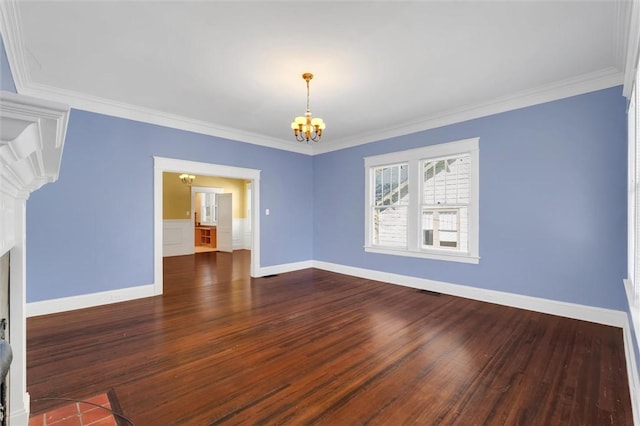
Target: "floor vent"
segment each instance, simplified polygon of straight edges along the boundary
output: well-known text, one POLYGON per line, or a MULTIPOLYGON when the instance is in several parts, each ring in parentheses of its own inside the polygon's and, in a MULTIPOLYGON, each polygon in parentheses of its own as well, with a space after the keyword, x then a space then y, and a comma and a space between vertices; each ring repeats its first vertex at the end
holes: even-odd
POLYGON ((421 290, 416 290, 420 293, 429 295, 434 296, 441 296, 442 294, 438 292, 428 290, 420 289, 421 290))

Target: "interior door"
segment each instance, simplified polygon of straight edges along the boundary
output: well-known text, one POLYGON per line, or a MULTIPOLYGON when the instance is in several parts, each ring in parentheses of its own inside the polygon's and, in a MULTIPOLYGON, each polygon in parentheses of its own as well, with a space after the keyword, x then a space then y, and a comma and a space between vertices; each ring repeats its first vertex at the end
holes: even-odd
POLYGON ((232 193, 224 193, 222 194, 216 194, 217 200, 218 217, 217 220, 217 251, 232 252, 233 250, 233 240, 232 217, 232 193))

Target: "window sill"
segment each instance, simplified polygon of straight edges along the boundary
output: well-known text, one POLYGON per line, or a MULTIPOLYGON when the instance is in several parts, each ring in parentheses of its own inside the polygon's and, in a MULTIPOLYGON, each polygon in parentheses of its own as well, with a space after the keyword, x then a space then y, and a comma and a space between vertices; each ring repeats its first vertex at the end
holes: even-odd
POLYGON ((364 248, 366 252, 391 255, 422 258, 455 262, 475 264, 479 264, 480 257, 466 254, 436 252, 416 251, 409 251, 405 249, 397 249, 377 247, 369 246, 365 246, 364 248))

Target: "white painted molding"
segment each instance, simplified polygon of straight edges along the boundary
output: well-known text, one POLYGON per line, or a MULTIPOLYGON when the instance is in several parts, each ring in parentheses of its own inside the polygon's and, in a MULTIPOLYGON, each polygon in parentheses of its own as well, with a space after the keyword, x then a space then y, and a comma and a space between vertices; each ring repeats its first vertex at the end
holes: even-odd
MULTIPOLYGON (((321 154, 367 143, 413 133, 485 116, 577 95, 622 84, 625 80, 625 74, 618 69, 609 68, 518 93, 511 96, 498 98, 492 101, 458 108, 435 116, 425 117, 417 122, 407 123, 370 134, 344 139, 328 141, 315 145, 300 144, 294 141, 278 139, 168 113, 36 83, 30 77, 24 56, 24 46, 21 36, 19 15, 16 0, 2 0, 0 4, 0 11, 7 55, 18 92, 50 100, 69 104, 74 108, 218 137, 310 155, 321 154)), ((620 40, 616 42, 615 51, 620 50, 618 46, 625 41, 620 40)), ((627 55, 627 69, 630 62, 627 55)))
POLYGON ((107 291, 75 296, 54 299, 43 301, 27 303, 26 308, 27 317, 31 317, 75 310, 132 300, 155 296, 154 284, 126 288, 107 291))
POLYGON ((622 328, 627 372, 634 423, 640 426, 640 379, 637 367, 629 319, 626 312, 527 296, 454 284, 395 274, 353 267, 322 261, 312 261, 313 267, 333 272, 415 288, 438 292, 451 295, 523 309, 622 328))
POLYGON ((313 261, 314 267, 325 270, 368 279, 437 292, 460 297, 528 310, 623 328, 626 322, 626 313, 616 310, 601 308, 521 295, 426 279, 353 267, 321 261, 313 261))
POLYGON ((0 188, 6 193, 16 198, 28 198, 29 194, 47 183, 57 181, 69 114, 68 106, 9 92, 1 91, 0 96, 0 171, 3 184, 0 188))
POLYGON ((251 261, 250 271, 252 277, 260 276, 260 174, 260 170, 231 166, 168 158, 154 156, 154 270, 155 294, 163 294, 162 252, 163 240, 163 222, 162 213, 163 209, 162 176, 163 172, 187 173, 247 180, 252 181, 252 220, 251 261))
POLYGON ((321 154, 373 142, 436 128, 535 105, 583 94, 620 85, 623 81, 624 74, 615 68, 608 68, 602 70, 524 91, 511 95, 497 98, 491 101, 478 104, 469 105, 443 112, 435 116, 427 117, 415 122, 406 123, 362 136, 313 145, 313 155, 321 154))
POLYGON ((9 412, 9 418, 10 420, 8 424, 13 425, 28 425, 29 421, 29 411, 22 407, 30 407, 30 397, 28 393, 25 393, 23 402, 21 408, 16 409, 9 412))
POLYGON ((152 109, 77 92, 34 83, 30 83, 19 88, 21 93, 54 101, 67 103, 73 108, 157 125, 232 140, 236 142, 242 142, 304 154, 311 155, 311 146, 307 144, 302 144, 293 140, 283 140, 221 125, 152 109))
MULTIPOLYGON (((316 268, 333 272, 414 288, 427 290, 475 300, 592 322, 622 328, 624 342, 626 363, 634 422, 640 425, 640 385, 629 321, 625 312, 520 295, 425 279, 353 267, 328 262, 308 260, 259 268, 253 277, 262 277, 311 268, 316 268)), ((142 286, 32 303, 27 304, 27 316, 30 317, 148 297, 156 295, 154 285, 142 286)))
POLYGON ((192 219, 176 219, 174 220, 163 220, 163 257, 187 255, 193 254, 195 251, 194 238, 194 229, 192 219))
POLYGON ((638 65, 638 58, 640 54, 640 0, 632 0, 630 6, 626 7, 623 13, 626 12, 631 16, 625 17, 623 16, 618 19, 622 20, 626 18, 626 22, 623 22, 619 25, 629 25, 625 30, 627 35, 626 46, 626 51, 624 51, 623 65, 624 73, 623 96, 630 98, 636 74, 636 69, 638 65))
POLYGON ((634 345, 632 335, 630 324, 627 318, 627 321, 623 328, 623 337, 624 341, 626 365, 629 387, 634 425, 640 425, 640 381, 639 372, 637 368, 637 361, 635 357, 634 345))
POLYGON ((259 273, 256 277, 264 277, 270 275, 280 274, 314 267, 314 261, 309 260, 309 261, 294 262, 292 263, 269 266, 260 268, 259 273))
POLYGON ((29 412, 29 396, 26 383, 26 202, 31 193, 47 183, 57 181, 69 115, 69 106, 8 92, 0 92, 0 256, 10 250, 10 290, 9 339, 14 355, 9 372, 10 386, 8 400, 9 423, 18 425, 27 424, 29 412))
POLYGON ((19 14, 17 4, 18 0, 4 0, 0 2, 0 30, 4 37, 4 44, 15 85, 19 93, 22 93, 20 89, 31 80, 26 62, 24 44, 22 39, 22 35, 19 14))

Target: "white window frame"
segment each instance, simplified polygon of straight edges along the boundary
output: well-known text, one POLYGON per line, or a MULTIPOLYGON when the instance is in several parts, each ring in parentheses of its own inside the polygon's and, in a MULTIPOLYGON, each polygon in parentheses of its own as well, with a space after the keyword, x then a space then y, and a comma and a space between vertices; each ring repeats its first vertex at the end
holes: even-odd
POLYGON ((367 157, 364 158, 365 178, 365 234, 364 251, 372 253, 405 256, 468 263, 478 264, 480 259, 479 252, 479 138, 472 138, 414 149, 367 157), (421 173, 422 169, 421 165, 423 161, 456 155, 465 154, 470 154, 469 201, 469 223, 467 252, 454 251, 435 248, 422 248, 421 204, 422 184, 421 173), (377 167, 407 162, 409 166, 408 178, 409 182, 409 194, 407 234, 407 247, 386 247, 373 244, 372 217, 375 184, 372 170, 377 167))
POLYGON ((636 337, 640 339, 640 94, 637 89, 640 81, 640 69, 636 67, 635 81, 630 95, 627 114, 628 122, 628 238, 628 273, 625 285, 633 326, 636 333, 636 337))
POLYGON ((212 220, 207 222, 202 220, 201 206, 195 204, 196 197, 196 193, 202 193, 206 194, 211 193, 216 194, 220 194, 224 193, 224 189, 215 187, 207 187, 191 186, 192 208, 192 212, 197 212, 200 217, 200 224, 204 226, 217 226, 217 197, 214 198, 214 203, 210 205, 211 209, 212 209, 211 213, 212 220))

